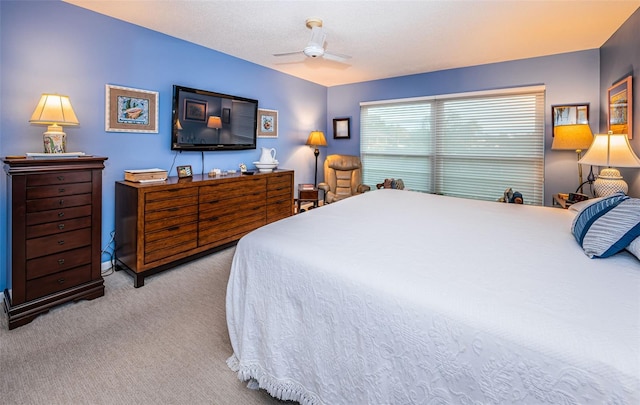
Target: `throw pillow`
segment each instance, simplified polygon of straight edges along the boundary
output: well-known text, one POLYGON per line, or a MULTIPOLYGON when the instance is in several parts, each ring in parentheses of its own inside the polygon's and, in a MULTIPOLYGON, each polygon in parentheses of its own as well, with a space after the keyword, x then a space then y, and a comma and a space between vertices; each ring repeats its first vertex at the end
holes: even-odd
POLYGON ((601 200, 583 209, 575 218, 572 225, 572 231, 576 240, 590 258, 598 257, 602 258, 608 257, 624 249, 637 237, 640 236, 640 199, 632 199, 622 193, 619 193, 601 200))
POLYGON ((635 256, 639 259, 640 259, 640 237, 636 237, 629 245, 626 249, 635 256))

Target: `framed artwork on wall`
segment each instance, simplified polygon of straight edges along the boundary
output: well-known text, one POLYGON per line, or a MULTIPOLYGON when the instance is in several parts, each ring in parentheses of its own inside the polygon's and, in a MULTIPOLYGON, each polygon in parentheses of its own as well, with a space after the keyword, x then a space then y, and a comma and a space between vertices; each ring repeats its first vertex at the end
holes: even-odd
POLYGON ((206 101, 184 98, 184 115, 183 119, 189 121, 206 122, 207 117, 206 117, 208 105, 206 101))
POLYGON ((114 132, 158 133, 158 101, 159 93, 154 91, 150 91, 111 85, 107 84, 105 94, 105 131, 114 132))
POLYGON ((261 138, 278 138, 278 111, 274 110, 258 109, 258 119, 257 136, 261 138))
POLYGON ((350 118, 346 117, 347 118, 337 118, 333 119, 333 139, 350 139, 350 118))
POLYGON ((555 136, 555 130, 556 126, 583 124, 589 124, 589 106, 588 102, 583 104, 565 104, 552 106, 552 124, 553 130, 552 135, 555 136))
POLYGON ((615 134, 627 134, 629 139, 633 139, 632 115, 633 117, 632 98, 632 75, 614 84, 609 88, 607 93, 608 107, 607 112, 608 122, 607 129, 615 134))

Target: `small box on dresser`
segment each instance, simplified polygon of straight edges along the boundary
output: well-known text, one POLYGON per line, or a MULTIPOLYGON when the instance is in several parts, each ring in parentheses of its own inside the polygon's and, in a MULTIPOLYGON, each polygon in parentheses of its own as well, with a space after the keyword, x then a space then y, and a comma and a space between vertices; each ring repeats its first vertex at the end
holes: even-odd
POLYGON ((55 306, 66 302, 84 299, 93 299, 104 295, 104 286, 101 272, 102 173, 106 157, 48 158, 47 159, 7 158, 3 159, 7 180, 8 209, 7 288, 4 292, 4 304, 10 330, 25 324, 55 306))

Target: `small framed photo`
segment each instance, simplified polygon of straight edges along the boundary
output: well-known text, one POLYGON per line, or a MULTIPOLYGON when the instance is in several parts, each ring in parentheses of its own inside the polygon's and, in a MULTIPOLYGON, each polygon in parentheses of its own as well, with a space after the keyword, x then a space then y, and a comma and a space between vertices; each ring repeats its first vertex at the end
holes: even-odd
POLYGON ((105 131, 112 132, 153 133, 158 133, 158 112, 159 104, 158 100, 159 96, 158 92, 111 85, 107 84, 105 94, 105 131))
POLYGON ((333 121, 333 139, 350 139, 350 118, 334 118, 333 121))
POLYGON ((208 104, 206 101, 190 99, 184 98, 184 115, 183 119, 189 121, 206 122, 206 116, 208 104))
POLYGON ((230 108, 223 108, 222 111, 222 122, 226 124, 229 124, 230 122, 230 108))
POLYGON ((192 169, 190 165, 185 165, 183 166, 177 166, 177 173, 179 178, 186 178, 191 177, 193 176, 192 169))
POLYGON ((258 121, 257 136, 261 138, 278 138, 278 111, 274 110, 258 109, 258 121))
POLYGON ((570 104, 556 105, 552 106, 552 124, 553 130, 552 135, 555 136, 555 128, 558 126, 582 124, 589 124, 589 104, 570 104))
POLYGON ((632 75, 616 83, 608 89, 607 99, 608 103, 607 115, 608 117, 608 130, 616 134, 627 134, 629 139, 633 139, 633 134, 632 119, 633 115, 632 96, 632 75))

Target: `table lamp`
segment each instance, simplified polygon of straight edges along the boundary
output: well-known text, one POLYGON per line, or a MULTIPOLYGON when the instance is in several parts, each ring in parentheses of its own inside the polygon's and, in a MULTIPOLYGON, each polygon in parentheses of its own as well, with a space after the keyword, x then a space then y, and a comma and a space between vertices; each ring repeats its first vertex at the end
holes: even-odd
POLYGON ((614 134, 610 131, 606 134, 596 134, 592 144, 579 163, 606 167, 601 170, 594 183, 594 189, 597 197, 603 197, 611 195, 621 191, 626 194, 628 191, 628 185, 623 179, 618 169, 611 166, 622 167, 640 167, 640 159, 636 156, 631 147, 628 138, 626 134, 614 134))
POLYGON ((79 123, 71 104, 68 96, 53 94, 42 94, 39 102, 33 113, 29 122, 35 124, 48 125, 47 131, 43 133, 44 153, 66 153, 66 135, 63 131, 61 125, 78 125, 79 123))
POLYGON ((318 147, 323 146, 321 147, 326 147, 327 143, 323 132, 317 130, 311 132, 307 140, 306 145, 315 148, 314 152, 315 158, 314 186, 317 187, 317 171, 319 151, 318 147))
POLYGON ((580 161, 582 150, 588 149, 593 140, 592 132, 588 124, 579 124, 575 125, 559 125, 554 128, 554 136, 551 150, 574 150, 577 154, 578 165, 579 185, 578 189, 581 194, 583 192, 582 188, 583 184, 582 166, 580 161))

